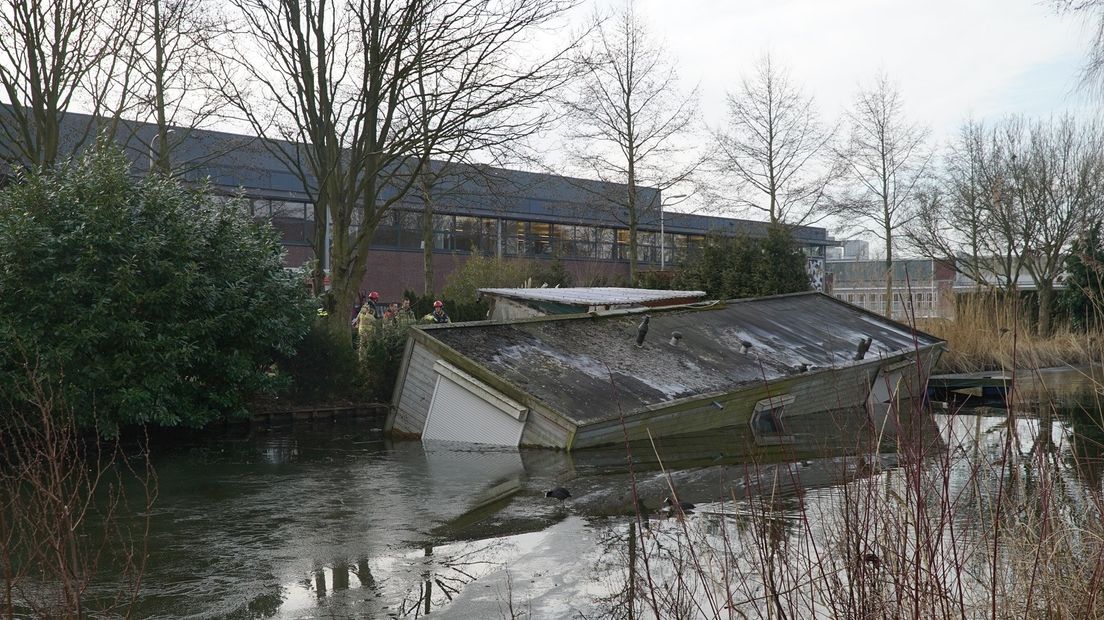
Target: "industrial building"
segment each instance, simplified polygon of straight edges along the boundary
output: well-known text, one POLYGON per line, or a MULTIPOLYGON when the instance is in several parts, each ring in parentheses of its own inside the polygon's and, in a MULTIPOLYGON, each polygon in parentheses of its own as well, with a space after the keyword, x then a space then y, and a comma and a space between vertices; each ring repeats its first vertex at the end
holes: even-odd
MULTIPOLYGON (((629 271, 629 236, 627 212, 609 205, 626 191, 624 185, 486 166, 450 165, 433 191, 433 254, 434 290, 441 290, 451 273, 473 254, 541 260, 560 259, 579 285, 606 285, 626 281, 629 271)), ((295 152, 296 144, 216 131, 178 128, 173 131, 171 163, 174 174, 189 183, 208 183, 217 194, 243 196, 254 216, 270 221, 282 236, 288 266, 301 266, 314 258, 315 214, 308 189, 271 151, 295 152)), ((756 221, 664 211, 662 194, 646 187, 638 192, 638 203, 651 206, 639 217, 637 257, 641 270, 674 267, 696 253, 709 234, 765 236, 769 225, 756 221)), ((385 216, 375 232, 363 288, 377 290, 385 300, 397 299, 405 289, 420 291, 424 288, 422 196, 413 191, 385 216)), ((123 123, 115 135, 133 161, 135 174, 146 174, 151 166, 157 128, 149 124, 123 123)), ((792 234, 808 256, 811 274, 822 273, 826 246, 831 244, 823 227, 795 227, 792 234)), ((67 123, 84 127, 90 117, 69 113, 67 123)), ((69 154, 82 145, 69 143, 69 154)))

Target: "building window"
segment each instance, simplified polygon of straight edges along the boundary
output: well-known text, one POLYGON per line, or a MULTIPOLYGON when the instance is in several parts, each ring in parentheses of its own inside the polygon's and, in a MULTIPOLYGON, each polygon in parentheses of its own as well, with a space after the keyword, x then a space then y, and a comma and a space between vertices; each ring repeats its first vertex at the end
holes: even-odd
POLYGON ((526 222, 508 220, 503 222, 504 254, 510 256, 526 256, 526 222))
POLYGON ((690 235, 688 238, 688 249, 687 258, 693 258, 701 255, 704 250, 706 242, 706 236, 690 235))
POLYGON ((433 215, 433 249, 438 250, 449 251, 453 249, 452 244, 454 216, 450 215, 433 215))
POLYGON ((676 264, 675 241, 675 235, 668 233, 664 233, 662 240, 662 247, 660 248, 662 252, 661 262, 665 263, 668 267, 676 264))
POLYGON ((557 226, 557 231, 562 231, 562 235, 557 240, 561 242, 560 251, 560 256, 580 258, 595 258, 595 247, 596 229, 585 226, 557 226))
POLYGON ((618 229, 615 231, 616 237, 616 252, 614 257, 617 259, 628 260, 629 256, 629 242, 630 238, 629 231, 625 229, 618 229))
POLYGON ((615 258, 615 241, 615 230, 607 228, 597 229, 597 258, 603 260, 611 260, 615 258))
POLYGON ((404 211, 398 212, 399 232, 400 234, 398 243, 398 247, 404 249, 422 249, 422 239, 421 214, 414 212, 404 211))
POLYGON ((786 406, 794 402, 795 396, 788 394, 762 400, 756 403, 749 424, 753 433, 756 443, 762 445, 780 444, 793 442, 793 437, 785 435, 785 428, 784 419, 786 406))
POLYGON ((393 211, 384 216, 377 225, 372 242, 373 246, 389 248, 399 247, 399 243, 400 227, 399 228, 400 213, 393 211))
POLYGON ((315 242, 316 227, 315 220, 315 208, 312 204, 307 204, 305 210, 304 226, 307 243, 313 245, 315 242))
POLYGON ((674 259, 675 263, 680 264, 686 261, 689 256, 689 236, 680 234, 673 235, 674 259))
POLYGON ((481 223, 482 233, 479 239, 479 249, 484 255, 491 256, 497 256, 499 252, 498 244, 499 240, 498 236, 499 220, 491 218, 482 218, 481 223))
POLYGON ((530 244, 533 256, 551 256, 553 253, 553 233, 554 225, 546 223, 534 222, 529 223, 529 234, 530 244))
POLYGON ((453 244, 456 251, 468 253, 479 251, 480 245, 479 241, 481 230, 480 221, 478 217, 456 216, 455 221, 455 228, 453 236, 453 244))
POLYGON ((651 232, 638 231, 637 236, 637 260, 640 262, 652 263, 650 262, 658 262, 657 243, 658 245, 658 234, 651 232))

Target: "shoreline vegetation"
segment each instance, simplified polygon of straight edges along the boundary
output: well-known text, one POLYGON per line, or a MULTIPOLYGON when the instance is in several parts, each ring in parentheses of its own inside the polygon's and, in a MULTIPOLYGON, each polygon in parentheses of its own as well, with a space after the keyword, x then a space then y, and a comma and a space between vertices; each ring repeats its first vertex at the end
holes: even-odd
POLYGON ((916 328, 947 341, 947 348, 934 370, 935 373, 963 373, 980 371, 1082 366, 1104 361, 1104 332, 1100 329, 1079 331, 1066 324, 1057 325, 1049 335, 1040 335, 1035 328, 1030 309, 1014 303, 995 301, 991 297, 977 300, 968 300, 958 304, 954 319, 919 319, 915 320, 916 328))

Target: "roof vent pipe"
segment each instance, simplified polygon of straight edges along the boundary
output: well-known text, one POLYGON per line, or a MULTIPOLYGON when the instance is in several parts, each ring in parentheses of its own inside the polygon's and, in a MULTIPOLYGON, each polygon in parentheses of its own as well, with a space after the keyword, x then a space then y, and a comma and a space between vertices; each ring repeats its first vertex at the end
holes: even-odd
POLYGON ((753 346, 751 342, 745 340, 741 342, 741 353, 746 355, 753 346))
POLYGON ((638 327, 638 331, 636 339, 636 344, 638 347, 642 347, 649 328, 650 315, 645 315, 642 321, 638 327))
POLYGON ((865 337, 859 340, 857 351, 853 359, 855 361, 863 360, 872 343, 872 337, 865 337))
POLYGON ((682 334, 677 331, 671 332, 671 337, 669 343, 672 346, 677 346, 679 342, 682 338, 682 334))

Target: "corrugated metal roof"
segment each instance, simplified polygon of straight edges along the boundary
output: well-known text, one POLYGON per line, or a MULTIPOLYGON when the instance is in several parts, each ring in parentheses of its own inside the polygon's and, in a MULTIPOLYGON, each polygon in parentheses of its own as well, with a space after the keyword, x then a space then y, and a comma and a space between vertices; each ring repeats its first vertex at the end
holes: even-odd
POLYGON ((480 288, 479 293, 527 300, 552 302, 564 304, 589 306, 604 305, 630 305, 661 301, 703 297, 707 294, 702 291, 692 291, 645 289, 617 287, 567 287, 563 288, 480 288))
POLYGON ((650 325, 644 347, 636 347, 637 328, 645 312, 525 320, 507 323, 477 323, 423 328, 426 334, 452 348, 487 371, 517 386, 577 423, 584 424, 616 416, 619 409, 628 415, 684 398, 737 391, 751 385, 794 376, 805 363, 809 371, 859 364, 937 344, 940 340, 817 292, 719 303, 711 309, 688 307, 650 312, 650 325), (852 361, 859 341, 866 336, 874 339, 864 362, 852 361), (676 331, 682 336, 674 345, 670 341, 676 331), (746 354, 741 352, 744 341, 752 345, 746 354))

